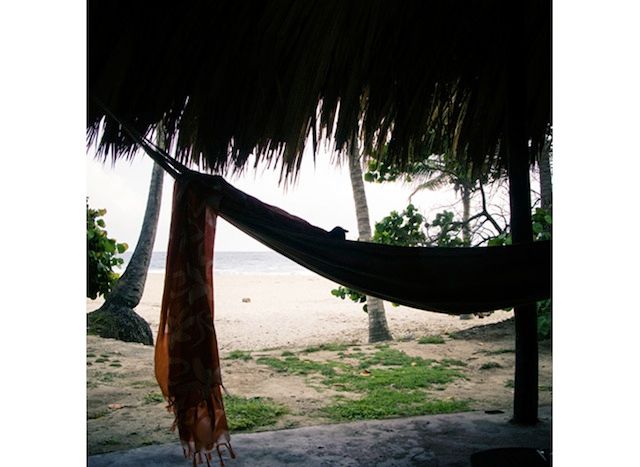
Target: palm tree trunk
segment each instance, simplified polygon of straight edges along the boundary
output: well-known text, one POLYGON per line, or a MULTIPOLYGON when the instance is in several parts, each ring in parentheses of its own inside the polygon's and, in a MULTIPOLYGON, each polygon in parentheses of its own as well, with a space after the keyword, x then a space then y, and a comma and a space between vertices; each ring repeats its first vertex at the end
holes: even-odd
MULTIPOLYGON (((101 307, 88 315, 88 333, 129 342, 137 342, 153 346, 153 337, 149 324, 133 310, 139 303, 143 294, 156 235, 161 203, 164 171, 160 166, 154 163, 145 213, 139 238, 132 256, 123 274, 119 279, 101 307)), ((158 145, 162 147, 164 143, 163 131, 158 131, 158 145)))
POLYGON ((461 193, 463 208, 462 220, 463 224, 462 231, 462 236, 465 246, 471 246, 471 236, 469 223, 470 213, 471 193, 471 189, 466 185, 462 187, 461 193))
MULTIPOLYGON (((462 219, 462 236, 465 246, 469 246, 471 243, 471 238, 469 222, 470 214, 471 191, 467 185, 462 184, 461 192, 461 196, 463 208, 462 219)), ((473 318, 473 314, 470 313, 466 314, 461 314, 458 319, 464 320, 468 320, 473 318)))
POLYGON ((540 194, 541 192, 541 207, 546 210, 550 210, 552 205, 552 178, 550 158, 550 149, 549 145, 545 145, 540 155, 539 164, 540 194))
MULTIPOLYGON (((349 155, 349 161, 350 175, 355 205, 359 236, 359 241, 370 241, 372 236, 371 231, 368 209, 360 159, 358 154, 357 143, 355 143, 349 155)), ((367 296, 368 327, 369 337, 369 342, 376 342, 393 339, 388 328, 383 302, 382 300, 374 297, 367 296)))
POLYGON ((152 173, 148 198, 143 222, 140 235, 134 251, 125 271, 115 285, 112 291, 106 299, 105 304, 109 302, 131 308, 135 308, 140 302, 144 289, 156 235, 161 203, 164 170, 159 165, 154 163, 152 173))

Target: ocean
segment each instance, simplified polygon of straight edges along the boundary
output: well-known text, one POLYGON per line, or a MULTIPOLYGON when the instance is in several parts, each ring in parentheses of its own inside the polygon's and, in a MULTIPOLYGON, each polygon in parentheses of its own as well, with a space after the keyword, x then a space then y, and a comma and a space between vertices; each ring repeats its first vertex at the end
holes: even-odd
MULTIPOLYGON (((239 252, 217 251, 214 254, 214 272, 217 274, 224 274, 235 275, 239 274, 276 275, 304 275, 311 274, 311 272, 278 253, 272 251, 260 252, 239 252)), ((153 252, 149 269, 150 273, 163 273, 165 270, 166 252, 153 252)), ((132 252, 127 251, 122 256, 125 261, 124 266, 119 270, 122 272, 131 258, 132 252)))

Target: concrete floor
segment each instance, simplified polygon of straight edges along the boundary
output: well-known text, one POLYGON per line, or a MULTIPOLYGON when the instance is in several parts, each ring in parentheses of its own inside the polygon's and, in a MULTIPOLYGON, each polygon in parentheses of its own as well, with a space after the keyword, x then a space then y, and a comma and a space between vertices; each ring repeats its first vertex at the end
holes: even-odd
MULTIPOLYGON (((426 416, 398 419, 318 426, 278 431, 232 435, 232 445, 236 454, 236 459, 225 458, 226 467, 300 465, 307 467, 328 466, 423 466, 435 467, 452 466, 468 467, 470 455, 481 450, 500 447, 520 447, 551 448, 551 407, 541 407, 539 411, 540 423, 534 427, 519 427, 509 423, 510 413, 492 415, 481 412, 426 416)), ((109 467, 113 466, 134 467, 185 467, 192 464, 183 457, 181 447, 176 444, 152 446, 92 456, 88 460, 88 467, 109 467)))

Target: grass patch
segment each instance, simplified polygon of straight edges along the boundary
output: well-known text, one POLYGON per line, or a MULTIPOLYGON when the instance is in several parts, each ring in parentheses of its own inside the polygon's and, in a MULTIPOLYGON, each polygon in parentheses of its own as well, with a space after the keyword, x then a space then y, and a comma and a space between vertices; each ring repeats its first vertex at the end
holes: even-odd
POLYGON ((87 414, 87 419, 89 420, 93 420, 101 418, 107 415, 109 411, 105 410, 95 412, 87 414))
POLYGON ((514 388, 514 381, 513 379, 509 379, 505 381, 504 386, 507 388, 514 388))
POLYGON ((289 351, 283 351, 281 354, 282 357, 294 356, 295 354, 293 352, 289 351))
POLYGON ((104 358, 100 357, 95 360, 95 363, 103 363, 108 361, 109 360, 108 358, 104 358))
POLYGON ((115 446, 121 444, 120 441, 113 438, 109 438, 104 440, 99 443, 100 444, 104 446, 115 446))
POLYGON ((460 360, 445 359, 441 362, 411 356, 386 344, 377 346, 377 351, 368 355, 363 352, 348 353, 340 350, 339 358, 352 357, 357 363, 332 360, 321 362, 301 359, 293 355, 288 355, 281 358, 273 357, 259 357, 256 363, 268 366, 278 372, 301 375, 318 374, 322 376, 320 383, 337 391, 352 392, 359 394, 360 398, 356 400, 338 396, 332 404, 321 410, 330 418, 337 421, 375 419, 380 418, 461 411, 469 410, 469 403, 465 401, 431 399, 425 390, 433 388, 443 390, 447 384, 458 378, 465 378, 459 367, 467 365, 460 360))
POLYGON ((338 362, 317 362, 309 360, 302 360, 295 356, 288 356, 283 359, 272 357, 261 357, 256 360, 256 363, 269 366, 277 372, 298 375, 307 375, 313 373, 319 373, 325 376, 331 376, 336 374, 335 367, 339 366, 338 362))
POLYGON ((434 335, 432 336, 424 336, 418 339, 418 344, 444 344, 445 342, 444 338, 442 336, 438 335, 434 335))
POLYGON ((109 383, 114 381, 114 380, 118 375, 115 373, 109 372, 105 372, 107 373, 102 373, 97 375, 96 378, 99 382, 104 382, 109 383))
POLYGON ((93 358, 97 356, 93 353, 87 353, 87 355, 85 355, 89 358, 93 358))
POLYGON ((349 344, 330 343, 326 344, 322 344, 318 346, 312 346, 308 347, 301 352, 303 353, 310 353, 322 351, 333 351, 335 352, 347 350, 350 346, 349 344))
POLYGON ((268 357, 257 358, 256 363, 266 365, 278 372, 299 375, 306 375, 317 373, 325 377, 323 383, 328 386, 334 386, 340 390, 361 392, 383 387, 390 387, 406 389, 427 388, 434 384, 445 384, 463 376, 458 370, 449 368, 446 364, 437 363, 432 360, 426 360, 419 357, 411 357, 405 353, 387 346, 368 357, 361 357, 358 367, 341 362, 332 361, 320 362, 308 360, 302 360, 295 356, 289 356, 284 358, 268 357), (365 372, 360 371, 371 368, 365 372))
POLYGON ((431 362, 418 357, 412 357, 401 351, 387 346, 380 349, 369 357, 363 358, 362 357, 360 367, 363 368, 376 365, 391 366, 409 366, 420 363, 431 362))
POLYGON ((153 392, 154 393, 149 393, 144 396, 144 403, 147 404, 155 404, 157 403, 164 402, 164 398, 162 394, 161 393, 153 392))
POLYGON ((234 350, 229 353, 226 358, 232 360, 238 360, 247 361, 252 359, 251 352, 247 351, 239 350, 234 350))
POLYGON ((498 362, 489 362, 482 364, 479 369, 482 370, 486 370, 498 368, 502 368, 502 364, 501 366, 498 362))
POLYGON ((409 366, 394 368, 373 368, 365 375, 359 372, 349 372, 325 379, 325 384, 330 385, 335 389, 353 392, 369 392, 387 388, 410 390, 421 388, 429 388, 435 384, 445 384, 464 376, 457 371, 439 365, 423 364, 415 367, 409 366))
POLYGON ((361 400, 348 400, 340 399, 334 404, 323 410, 330 419, 337 421, 377 419, 382 418, 456 412, 469 410, 469 405, 467 401, 447 400, 429 400, 423 391, 400 391, 389 389, 377 389, 366 394, 361 400))
POLYGON ((504 349, 490 350, 486 350, 482 351, 484 354, 489 355, 497 355, 509 353, 515 353, 515 349, 503 348, 504 349))
POLYGON ((115 367, 122 367, 122 365, 118 362, 113 362, 108 366, 115 367))
POLYGON ((359 351, 354 351, 356 352, 338 352, 338 354, 337 354, 340 359, 349 358, 360 360, 361 360, 367 355, 363 352, 359 351))
POLYGON ((541 385, 538 387, 539 391, 550 392, 552 391, 552 386, 550 385, 541 385))
POLYGON ((284 415, 287 411, 286 407, 275 403, 269 399, 261 398, 245 398, 237 396, 224 396, 224 401, 225 409, 229 423, 229 427, 231 431, 245 431, 260 427, 274 424, 280 416, 284 415))
POLYGON ((158 387, 158 383, 154 380, 138 380, 140 381, 135 381, 131 383, 131 387, 138 389, 145 388, 156 388, 158 387))
POLYGON ((467 363, 461 360, 445 358, 440 361, 440 364, 444 366, 453 366, 466 367, 467 363))
POLYGON ((437 413, 445 413, 469 410, 469 405, 467 401, 448 400, 444 401, 430 399, 425 390, 433 387, 437 390, 443 390, 448 382, 465 377, 458 369, 448 368, 454 363, 464 363, 451 361, 445 364, 417 357, 412 357, 401 351, 383 345, 372 356, 360 358, 360 369, 350 366, 334 376, 325 378, 324 383, 338 390, 362 393, 362 398, 355 400, 337 397, 333 404, 323 409, 329 418, 336 421, 359 420, 437 413), (363 366, 370 369, 361 372, 363 366))

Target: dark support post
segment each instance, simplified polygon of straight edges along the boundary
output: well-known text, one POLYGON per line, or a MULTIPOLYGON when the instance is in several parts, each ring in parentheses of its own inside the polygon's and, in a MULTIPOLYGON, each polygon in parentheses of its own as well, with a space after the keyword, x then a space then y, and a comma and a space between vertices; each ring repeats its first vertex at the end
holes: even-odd
MULTIPOLYGON (((525 125, 526 117, 526 69, 525 65, 526 55, 524 44, 524 16, 520 2, 509 2, 508 29, 510 31, 507 49, 507 75, 508 83, 507 106, 506 145, 508 166, 512 239, 514 244, 531 243, 533 239, 531 212, 529 168, 529 150, 525 125)), ((514 408, 513 423, 531 425, 537 423, 538 395, 538 363, 537 320, 535 303, 515 307, 516 353, 514 387, 514 408)))

